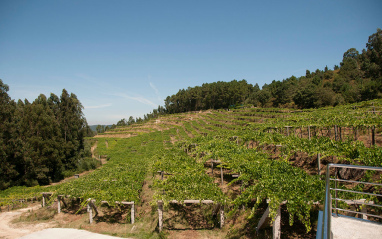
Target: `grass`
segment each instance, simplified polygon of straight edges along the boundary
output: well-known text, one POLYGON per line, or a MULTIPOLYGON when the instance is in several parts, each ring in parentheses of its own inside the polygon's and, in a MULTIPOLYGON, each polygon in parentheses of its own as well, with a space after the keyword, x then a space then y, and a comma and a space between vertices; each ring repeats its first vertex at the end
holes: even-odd
POLYGON ((12 223, 21 223, 19 222, 26 223, 36 223, 45 222, 53 219, 57 213, 57 212, 56 208, 50 207, 46 207, 44 208, 43 208, 35 210, 32 209, 27 212, 24 213, 19 217, 13 220, 12 223))

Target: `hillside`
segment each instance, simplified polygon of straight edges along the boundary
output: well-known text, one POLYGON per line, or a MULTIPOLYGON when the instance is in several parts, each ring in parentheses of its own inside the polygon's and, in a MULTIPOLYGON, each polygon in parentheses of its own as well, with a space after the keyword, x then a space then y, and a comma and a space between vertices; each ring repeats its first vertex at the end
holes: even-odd
MULTIPOLYGON (((255 237, 266 238, 272 233, 269 226, 256 233, 256 226, 268 205, 273 218, 279 205, 286 201, 282 208, 282 237, 287 238, 315 238, 318 204, 323 202, 324 183, 322 179, 327 163, 336 162, 375 166, 382 166, 382 151, 381 118, 382 99, 343 106, 305 110, 270 108, 248 108, 200 111, 161 116, 145 123, 116 128, 94 137, 92 141, 97 141, 96 155, 107 155, 108 163, 85 176, 65 183, 48 187, 20 188, 11 188, 0 193, 1 206, 15 203, 14 199, 37 197, 41 199, 41 192, 53 192, 52 202, 60 195, 67 195, 66 204, 61 210, 65 214, 55 215, 54 219, 66 217, 66 222, 59 225, 73 227, 122 236, 140 238, 155 238, 165 236, 171 238, 251 238, 255 237), (90 226, 84 208, 89 198, 94 199, 98 212, 90 226), (172 200, 213 200, 213 205, 171 204, 172 200), (158 199, 164 203, 163 232, 158 233, 158 199), (117 202, 135 202, 135 224, 131 226, 131 207, 117 202), (82 219, 76 224, 70 223, 72 212, 81 211, 82 219), (225 225, 219 230, 220 223, 219 210, 225 208, 225 225), (321 161, 320 176, 317 169, 317 157, 319 153, 321 161)), ((369 198, 379 204, 379 198, 369 198)), ((369 187, 364 190, 381 190, 369 187)))
POLYGON ((305 75, 287 77, 282 80, 274 80, 268 84, 264 84, 261 88, 256 82, 254 85, 244 79, 239 81, 235 80, 228 82, 220 81, 209 83, 205 83, 200 86, 190 86, 185 89, 181 89, 175 94, 167 96, 164 101, 164 106, 159 106, 155 109, 141 117, 137 118, 130 116, 128 120, 122 119, 110 127, 112 129, 118 126, 123 126, 145 122, 162 115, 166 114, 183 113, 192 111, 226 109, 247 105, 253 105, 257 107, 270 108, 307 109, 342 105, 382 98, 382 30, 378 28, 376 33, 369 36, 366 46, 361 52, 354 48, 350 48, 343 54, 342 61, 331 69, 327 66, 323 69, 312 70, 307 69, 305 75))

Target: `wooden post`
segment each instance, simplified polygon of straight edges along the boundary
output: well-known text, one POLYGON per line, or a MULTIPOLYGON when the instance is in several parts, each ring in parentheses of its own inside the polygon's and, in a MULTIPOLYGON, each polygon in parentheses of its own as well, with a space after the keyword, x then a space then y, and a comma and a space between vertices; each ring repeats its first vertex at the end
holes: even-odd
POLYGON ((371 133, 372 131, 371 145, 374 146, 375 144, 375 126, 372 126, 371 133))
POLYGON ((302 139, 303 137, 302 126, 301 128, 300 126, 300 135, 302 139))
POLYGON ((135 207, 134 202, 131 206, 131 224, 134 224, 135 220, 135 207))
POLYGON ((158 223, 159 231, 160 233, 163 229, 163 200, 162 202, 161 200, 157 202, 158 206, 158 211, 159 221, 158 223))
POLYGON ((58 200, 57 208, 58 206, 57 210, 58 208, 58 213, 62 212, 61 211, 60 198, 60 196, 57 196, 57 202, 58 200))
POLYGON ((45 207, 46 202, 45 201, 45 195, 46 197, 45 193, 43 193, 42 202, 42 207, 45 207))
POLYGON ((275 219, 273 223, 273 239, 280 239, 281 237, 281 207, 280 207, 277 209, 277 213, 275 219))
POLYGON ((321 169, 320 164, 320 153, 317 154, 317 159, 318 171, 318 175, 320 175, 321 174, 320 167, 321 169))
POLYGON ((308 126, 308 137, 310 141, 311 139, 310 126, 308 126))
POLYGON ((224 214, 224 206, 221 205, 220 210, 220 228, 222 229, 224 225, 224 219, 225 221, 224 214))

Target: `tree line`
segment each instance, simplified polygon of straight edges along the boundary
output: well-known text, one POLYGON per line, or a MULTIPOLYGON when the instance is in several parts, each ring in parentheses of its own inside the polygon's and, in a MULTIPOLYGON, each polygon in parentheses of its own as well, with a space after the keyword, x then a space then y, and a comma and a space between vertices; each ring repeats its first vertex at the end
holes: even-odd
POLYGON ((75 94, 70 94, 64 89, 60 97, 54 94, 49 97, 41 94, 31 103, 27 100, 18 100, 17 103, 9 97, 8 93, 9 87, 0 80, 0 190, 11 186, 22 185, 30 186, 47 184, 61 180, 67 172, 73 172, 81 166, 83 158, 90 155, 90 151, 85 149, 84 137, 92 133, 82 112, 83 107, 75 94))
POLYGON ((109 126, 99 125, 96 126, 96 133, 102 133, 108 130, 113 129, 118 127, 122 127, 135 124, 138 123, 143 123, 151 119, 156 118, 161 115, 167 114, 168 111, 162 106, 158 106, 158 108, 157 109, 153 109, 153 111, 144 115, 143 118, 139 117, 135 118, 131 115, 128 119, 124 118, 120 120, 115 124, 109 126))
POLYGON ((244 80, 238 81, 206 83, 201 86, 191 87, 179 90, 176 94, 169 96, 165 99, 165 113, 176 113, 212 109, 227 108, 243 104, 250 104, 262 107, 318 108, 319 107, 332 106, 374 99, 381 97, 382 89, 382 30, 377 28, 377 32, 369 36, 368 42, 360 54, 355 48, 351 48, 344 53, 342 62, 331 70, 326 66, 324 70, 316 70, 312 72, 307 69, 305 76, 298 77, 292 76, 281 81, 273 81, 269 84, 265 84, 261 90, 258 84, 253 85, 244 80))

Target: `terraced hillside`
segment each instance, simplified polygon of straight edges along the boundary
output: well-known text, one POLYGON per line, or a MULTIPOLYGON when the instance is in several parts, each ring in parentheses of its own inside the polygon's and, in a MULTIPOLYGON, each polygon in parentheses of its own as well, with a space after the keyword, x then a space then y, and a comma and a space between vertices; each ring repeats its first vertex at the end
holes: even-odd
MULTIPOLYGON (((74 200, 70 201, 78 207, 87 205, 87 199, 93 199, 96 207, 105 206, 121 208, 124 220, 119 223, 132 220, 129 215, 131 208, 122 206, 121 202, 134 202, 137 217, 136 221, 141 223, 134 228, 134 232, 122 233, 123 236, 138 237, 156 237, 160 235, 177 238, 181 237, 184 233, 190 233, 194 237, 205 237, 205 233, 210 233, 211 237, 252 238, 257 235, 266 237, 272 233, 269 227, 256 232, 256 227, 268 205, 272 219, 282 204, 282 236, 288 238, 314 238, 316 213, 323 201, 324 187, 323 175, 327 164, 333 162, 374 166, 382 166, 382 119, 381 115, 382 99, 345 106, 307 110, 296 110, 272 108, 247 108, 193 112, 163 116, 145 123, 116 128, 95 137, 98 146, 95 153, 99 155, 107 155, 108 163, 86 176, 58 185, 47 187, 24 188, 20 187, 0 192, 1 206, 15 203, 15 199, 41 197, 41 192, 53 192, 52 201, 59 195, 66 195, 74 200), (163 232, 159 233, 157 208, 164 204, 163 232), (209 200, 210 204, 198 206, 191 204, 173 204, 186 200, 209 200), (219 213, 225 211, 225 226, 222 225, 219 213), (194 229, 199 229, 198 235, 192 234, 194 229), (320 168, 316 165, 319 158, 320 168)), ((380 175, 355 175, 362 177, 372 177, 380 181, 380 175)), ((381 189, 367 186, 366 191, 376 191, 380 193, 381 189)), ((105 219, 102 213, 96 216, 99 221, 105 219)), ((379 199, 371 197, 366 199, 377 203, 379 199)))

